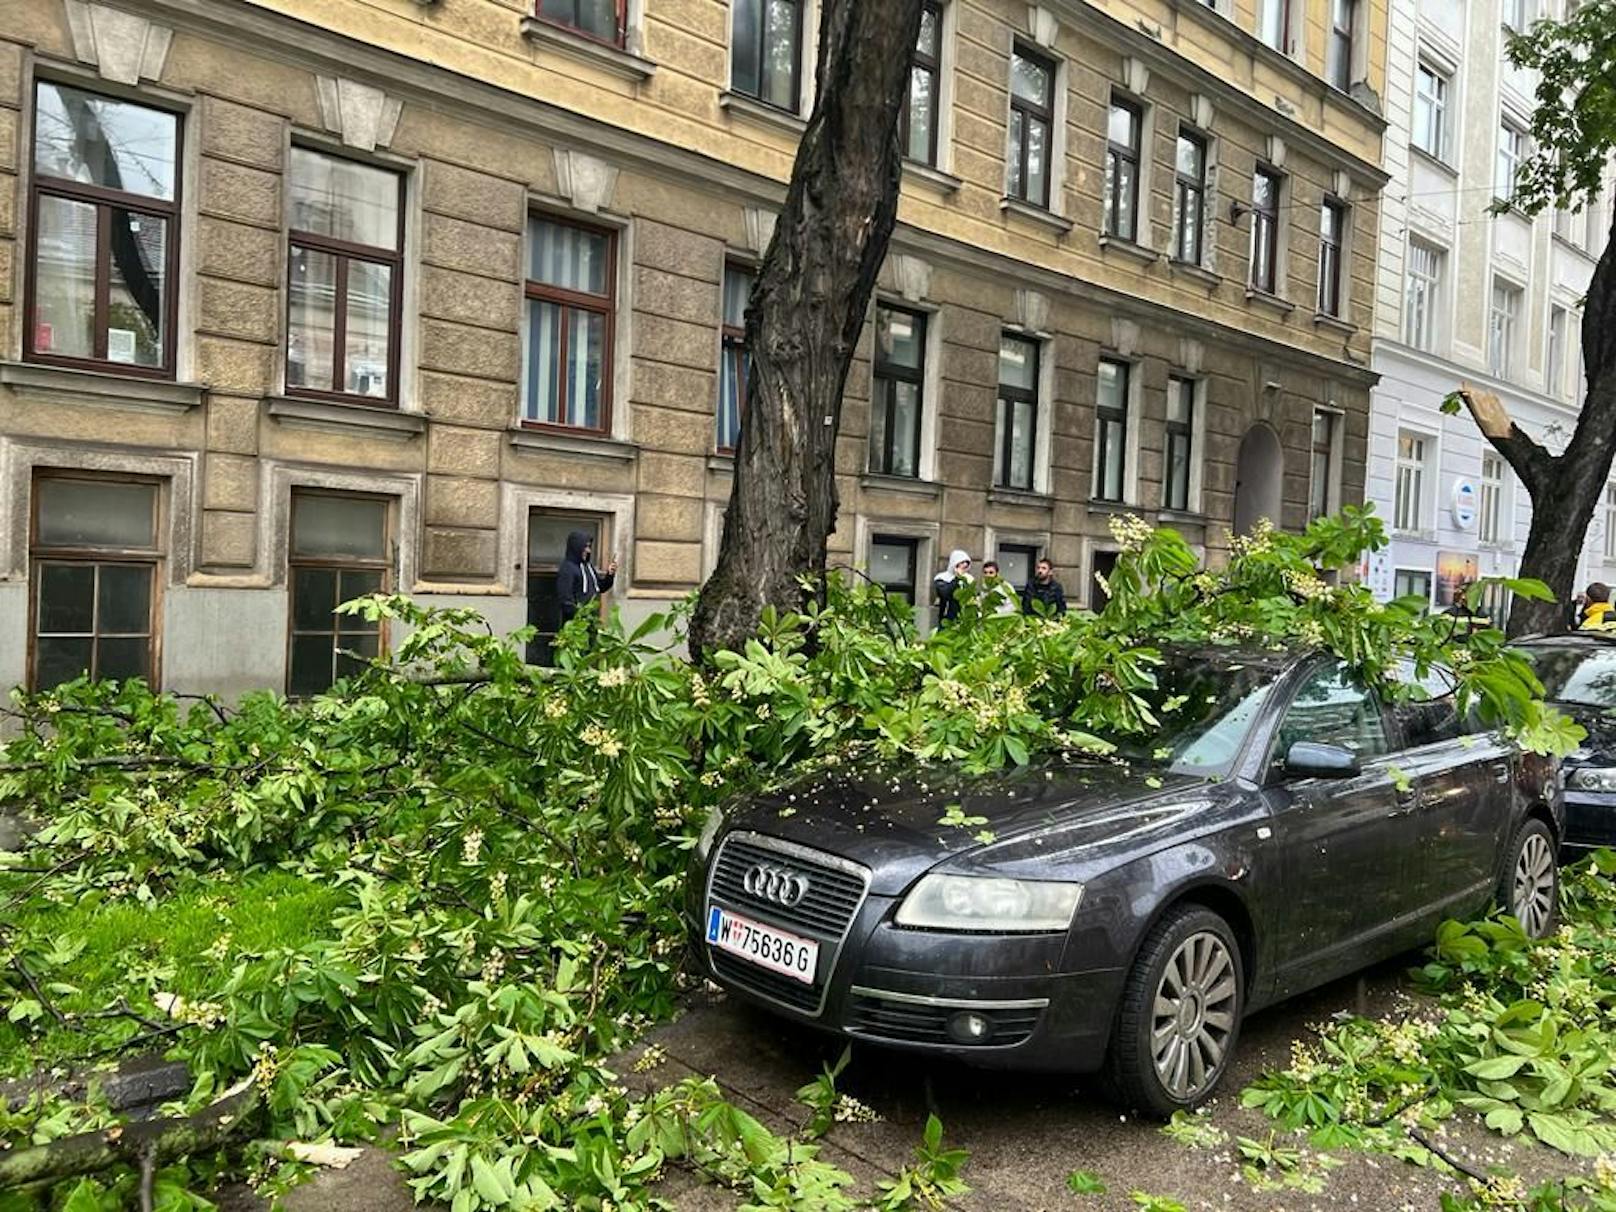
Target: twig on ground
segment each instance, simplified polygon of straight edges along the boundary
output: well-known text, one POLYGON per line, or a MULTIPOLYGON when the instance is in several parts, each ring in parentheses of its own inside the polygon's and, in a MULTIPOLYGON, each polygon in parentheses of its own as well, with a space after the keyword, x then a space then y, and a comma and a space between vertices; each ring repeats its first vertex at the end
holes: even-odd
POLYGON ((1436 1157, 1459 1173, 1484 1185, 1490 1181, 1490 1176, 1475 1169, 1443 1149, 1418 1127, 1410 1126, 1406 1129, 1409 1136, 1436 1157))

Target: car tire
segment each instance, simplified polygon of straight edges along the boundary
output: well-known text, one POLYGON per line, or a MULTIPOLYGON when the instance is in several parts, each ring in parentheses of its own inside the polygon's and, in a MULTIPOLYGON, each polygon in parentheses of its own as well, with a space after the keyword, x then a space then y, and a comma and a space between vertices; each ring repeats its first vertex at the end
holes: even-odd
POLYGON ((1511 913, 1530 937, 1542 938, 1554 932, 1558 923, 1559 895, 1559 871, 1554 834, 1541 819, 1527 818, 1518 828, 1510 845, 1497 896, 1499 905, 1511 913))
POLYGON ((1192 1109, 1209 1098, 1227 1070, 1238 1040, 1245 1003, 1245 976, 1239 946, 1226 920, 1207 908, 1187 904, 1169 911, 1148 933, 1126 978, 1106 1059, 1106 1082, 1123 1108, 1165 1119, 1178 1110, 1192 1109))

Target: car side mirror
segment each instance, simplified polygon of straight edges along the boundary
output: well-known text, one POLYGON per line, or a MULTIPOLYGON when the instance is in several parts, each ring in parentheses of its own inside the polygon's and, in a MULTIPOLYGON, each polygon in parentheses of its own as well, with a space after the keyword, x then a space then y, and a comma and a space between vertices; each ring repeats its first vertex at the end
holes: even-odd
POLYGON ((1361 772, 1359 756, 1348 748, 1332 744, 1300 741, 1291 745, 1285 757, 1284 770, 1287 776, 1309 778, 1348 778, 1361 772))

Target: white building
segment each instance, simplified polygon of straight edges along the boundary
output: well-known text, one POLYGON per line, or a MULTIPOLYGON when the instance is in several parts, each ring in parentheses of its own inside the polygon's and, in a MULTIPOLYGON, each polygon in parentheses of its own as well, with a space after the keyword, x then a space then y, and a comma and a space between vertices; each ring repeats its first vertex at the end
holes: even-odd
MULTIPOLYGON (((1611 190, 1580 212, 1544 214, 1533 220, 1518 213, 1489 214, 1494 198, 1508 195, 1515 165, 1526 152, 1536 76, 1510 67, 1504 55, 1509 30, 1542 15, 1561 16, 1568 0, 1402 0, 1391 5, 1387 93, 1386 168, 1393 182, 1383 191, 1381 245, 1372 364, 1382 378, 1372 397, 1366 497, 1385 520, 1393 543, 1369 563, 1369 582, 1381 598, 1424 592, 1439 609, 1450 601, 1458 581, 1516 572, 1531 517, 1527 493, 1466 413, 1447 418, 1438 409, 1443 398, 1465 380, 1497 392, 1517 424, 1552 450, 1560 451, 1572 431, 1583 392, 1580 348, 1581 302, 1609 228, 1611 190)), ((1613 487, 1587 536, 1578 582, 1616 579, 1616 493, 1613 487)))

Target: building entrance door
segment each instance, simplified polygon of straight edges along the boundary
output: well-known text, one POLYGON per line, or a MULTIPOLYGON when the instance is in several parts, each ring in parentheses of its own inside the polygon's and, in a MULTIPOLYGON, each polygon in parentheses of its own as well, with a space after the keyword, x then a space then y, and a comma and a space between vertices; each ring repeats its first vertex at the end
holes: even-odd
POLYGON ((1279 439, 1273 428, 1265 422, 1257 422, 1249 428, 1240 444, 1237 463, 1234 518, 1235 534, 1249 534, 1260 519, 1265 517, 1278 526, 1281 514, 1283 471, 1283 454, 1279 439))

